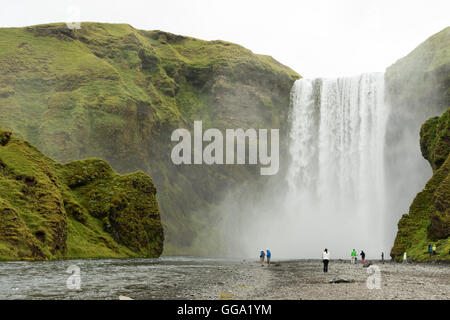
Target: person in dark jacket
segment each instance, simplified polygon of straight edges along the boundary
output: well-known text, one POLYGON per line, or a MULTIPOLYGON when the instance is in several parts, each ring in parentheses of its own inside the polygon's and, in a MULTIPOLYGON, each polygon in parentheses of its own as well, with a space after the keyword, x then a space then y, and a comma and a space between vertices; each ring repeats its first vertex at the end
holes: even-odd
POLYGON ((366 255, 364 251, 362 250, 360 254, 362 259, 361 263, 362 262, 364 265, 365 261, 365 255, 366 255))
POLYGON ((329 258, 330 256, 327 248, 325 248, 322 254, 323 264, 323 272, 327 273, 328 271, 329 258))

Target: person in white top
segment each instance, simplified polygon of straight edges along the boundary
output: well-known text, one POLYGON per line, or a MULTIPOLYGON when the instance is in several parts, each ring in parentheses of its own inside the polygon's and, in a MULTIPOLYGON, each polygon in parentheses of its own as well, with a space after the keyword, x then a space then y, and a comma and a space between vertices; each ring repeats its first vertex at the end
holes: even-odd
POLYGON ((327 248, 325 248, 322 254, 323 264, 323 270, 324 272, 328 272, 328 268, 329 258, 330 255, 327 248))

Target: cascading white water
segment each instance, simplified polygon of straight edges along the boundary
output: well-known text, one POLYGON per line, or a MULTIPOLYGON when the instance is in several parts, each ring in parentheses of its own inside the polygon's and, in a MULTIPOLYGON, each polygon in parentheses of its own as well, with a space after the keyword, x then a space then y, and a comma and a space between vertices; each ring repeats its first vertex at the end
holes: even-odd
POLYGON ((289 188, 285 209, 289 220, 298 232, 294 240, 306 244, 302 254, 306 257, 315 256, 321 247, 328 247, 336 256, 346 257, 353 248, 365 251, 376 257, 383 251, 388 255, 390 243, 386 243, 383 230, 384 226, 386 189, 384 183, 384 152, 386 125, 389 110, 384 100, 384 73, 371 73, 353 77, 332 79, 300 79, 294 84, 291 95, 292 107, 289 149, 291 161, 286 177, 289 188), (308 244, 312 239, 316 239, 314 243, 308 244))

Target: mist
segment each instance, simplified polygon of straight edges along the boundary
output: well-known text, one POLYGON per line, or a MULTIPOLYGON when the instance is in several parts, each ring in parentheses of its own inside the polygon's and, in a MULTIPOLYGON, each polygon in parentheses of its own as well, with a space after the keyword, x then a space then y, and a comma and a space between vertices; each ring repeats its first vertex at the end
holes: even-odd
POLYGON ((308 259, 320 259, 323 248, 328 248, 332 258, 349 258, 351 250, 364 251, 370 259, 380 259, 382 251, 387 259, 397 231, 397 224, 402 214, 406 213, 416 194, 422 189, 432 173, 431 168, 420 152, 419 135, 421 123, 440 111, 432 109, 410 112, 406 112, 407 106, 391 105, 391 100, 385 90, 384 73, 373 73, 352 77, 324 79, 300 79, 294 84, 291 94, 291 107, 289 121, 288 151, 281 162, 284 167, 279 175, 268 180, 263 191, 255 192, 248 184, 230 192, 215 213, 221 217, 219 232, 226 255, 234 257, 257 257, 259 250, 271 249, 274 257, 281 259, 303 258, 308 259))

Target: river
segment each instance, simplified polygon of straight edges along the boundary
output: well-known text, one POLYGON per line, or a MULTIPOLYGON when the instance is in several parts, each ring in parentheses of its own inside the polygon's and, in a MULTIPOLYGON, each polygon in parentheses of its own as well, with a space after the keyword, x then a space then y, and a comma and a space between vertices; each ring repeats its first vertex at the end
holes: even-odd
POLYGON ((236 260, 181 257, 163 257, 158 259, 109 259, 87 260, 68 260, 33 262, 0 262, 0 299, 110 299, 117 300, 121 295, 136 299, 186 299, 191 300, 202 299, 371 299, 450 299, 450 269, 448 264, 408 264, 372 262, 374 266, 368 269, 359 264, 351 265, 348 260, 331 260, 328 273, 323 273, 321 260, 284 260, 276 261, 269 266, 261 267, 257 258, 250 260, 236 260), (79 275, 67 273, 68 270, 79 270, 79 275), (78 291, 76 278, 80 280, 78 291))

